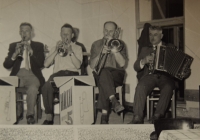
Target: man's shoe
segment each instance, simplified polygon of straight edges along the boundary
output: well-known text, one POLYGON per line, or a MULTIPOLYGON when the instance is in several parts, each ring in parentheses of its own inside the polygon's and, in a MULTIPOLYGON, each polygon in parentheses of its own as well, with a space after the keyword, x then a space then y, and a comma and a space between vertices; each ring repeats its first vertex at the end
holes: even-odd
POLYGON ((150 120, 150 123, 154 124, 155 121, 159 119, 163 118, 163 115, 159 114, 154 114, 150 120))
POLYGON ((35 122, 34 115, 29 115, 25 118, 27 118, 27 124, 34 124, 35 122))
POLYGON ((113 98, 112 101, 112 107, 116 113, 118 113, 124 110, 124 107, 120 104, 116 98, 113 98))
POLYGON ((108 115, 102 115, 101 118, 101 124, 108 124, 108 115))
POLYGON ((45 120, 43 123, 43 125, 53 125, 53 121, 51 121, 45 120))
POLYGON ((23 120, 23 113, 21 113, 20 116, 17 116, 17 122, 20 122, 18 121, 23 120))
POLYGON ((20 116, 17 116, 17 121, 13 124, 15 125, 19 123, 19 121, 23 120, 23 114, 20 114, 20 116))
POLYGON ((143 118, 137 115, 135 115, 132 120, 132 121, 127 124, 144 124, 144 122, 143 118))

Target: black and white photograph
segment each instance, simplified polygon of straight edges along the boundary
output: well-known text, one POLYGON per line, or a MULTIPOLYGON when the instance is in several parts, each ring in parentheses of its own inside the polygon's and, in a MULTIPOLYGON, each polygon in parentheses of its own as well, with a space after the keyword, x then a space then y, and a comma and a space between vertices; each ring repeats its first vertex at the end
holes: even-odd
POLYGON ((0 0, 0 117, 0 140, 102 140, 200 140, 200 135, 200 15, 200 0, 0 0))

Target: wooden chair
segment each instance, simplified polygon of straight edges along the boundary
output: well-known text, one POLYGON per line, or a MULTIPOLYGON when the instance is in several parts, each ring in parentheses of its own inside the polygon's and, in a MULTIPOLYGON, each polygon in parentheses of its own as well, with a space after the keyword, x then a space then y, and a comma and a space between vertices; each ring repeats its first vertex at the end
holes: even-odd
MULTIPOLYGON (((97 100, 96 99, 98 93, 99 95, 99 91, 98 87, 94 87, 94 116, 95 120, 94 118, 95 121, 97 116, 96 108, 96 104, 97 100)), ((119 96, 119 101, 122 106, 123 104, 122 90, 122 86, 118 86, 117 88, 116 86, 116 95, 118 92, 119 96)), ((120 114, 122 121, 122 123, 124 119, 123 116, 124 118, 123 110, 120 114)))
MULTIPOLYGON (((36 104, 35 109, 34 113, 35 111, 35 117, 36 119, 35 118, 36 123, 39 121, 37 120, 42 118, 41 100, 41 97, 40 92, 37 96, 36 104)), ((16 87, 16 102, 18 103, 19 102, 23 102, 27 100, 23 99, 23 95, 26 94, 26 89, 22 87, 18 87, 17 89, 16 87)), ((21 107, 22 107, 22 110, 23 108, 23 103, 21 107)), ((22 111, 23 114, 23 110, 22 111)))
MULTIPOLYGON (((160 92, 159 88, 155 87, 157 88, 154 88, 152 92, 147 97, 146 106, 147 104, 147 120, 151 119, 149 118, 153 116, 153 113, 154 101, 158 101, 160 96, 161 95, 157 93, 160 92)), ((171 100, 171 105, 172 117, 175 118, 176 118, 175 107, 176 109, 175 104, 175 90, 173 90, 173 95, 171 99, 172 101, 171 100)))

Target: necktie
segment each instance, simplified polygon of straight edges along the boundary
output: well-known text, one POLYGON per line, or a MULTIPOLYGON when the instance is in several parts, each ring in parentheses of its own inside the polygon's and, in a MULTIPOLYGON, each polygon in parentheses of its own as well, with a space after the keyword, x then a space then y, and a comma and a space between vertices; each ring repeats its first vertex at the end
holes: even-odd
POLYGON ((28 54, 28 50, 26 46, 25 51, 25 67, 28 71, 30 69, 29 65, 29 61, 28 56, 29 58, 28 54))

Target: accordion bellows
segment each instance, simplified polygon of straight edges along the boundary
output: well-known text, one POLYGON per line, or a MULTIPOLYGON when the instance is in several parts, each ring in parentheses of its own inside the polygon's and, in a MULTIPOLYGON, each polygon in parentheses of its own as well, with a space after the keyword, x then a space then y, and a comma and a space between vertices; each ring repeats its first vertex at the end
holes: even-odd
POLYGON ((192 57, 179 50, 178 51, 175 47, 171 47, 161 46, 157 48, 154 63, 154 71, 161 71, 166 72, 172 76, 178 79, 182 80, 185 74, 190 67, 192 63, 193 59, 192 57))

